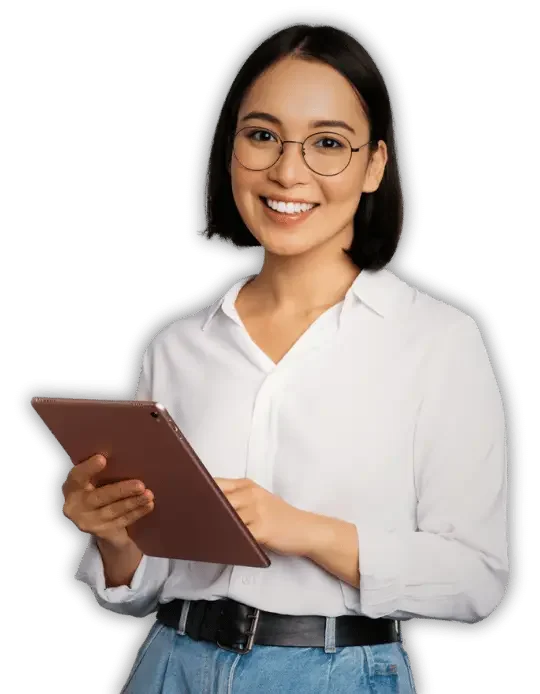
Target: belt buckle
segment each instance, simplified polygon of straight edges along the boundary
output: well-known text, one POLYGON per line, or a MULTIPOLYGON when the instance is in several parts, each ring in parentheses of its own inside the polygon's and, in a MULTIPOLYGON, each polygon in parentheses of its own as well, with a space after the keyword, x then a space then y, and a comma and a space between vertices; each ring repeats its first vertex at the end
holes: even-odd
POLYGON ((238 654, 245 654, 251 651, 253 646, 257 627, 259 619, 260 611, 258 608, 253 608, 253 614, 248 614, 248 619, 252 620, 252 627, 246 632, 247 638, 245 645, 239 647, 234 645, 224 644, 220 641, 218 637, 216 639, 217 646, 225 650, 237 653, 238 654))

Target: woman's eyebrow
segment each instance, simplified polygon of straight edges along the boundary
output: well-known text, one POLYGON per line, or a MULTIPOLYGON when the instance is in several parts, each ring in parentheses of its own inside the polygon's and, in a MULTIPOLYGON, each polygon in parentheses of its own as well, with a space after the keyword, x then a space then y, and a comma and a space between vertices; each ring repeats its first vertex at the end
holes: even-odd
MULTIPOLYGON (((356 135, 355 130, 348 124, 344 121, 340 120, 316 120, 311 122, 307 125, 311 128, 328 127, 336 127, 345 129, 355 135, 356 135)), ((282 126, 282 122, 275 115, 260 111, 252 111, 241 118, 241 122, 251 119, 257 119, 264 120, 277 125, 282 126)))

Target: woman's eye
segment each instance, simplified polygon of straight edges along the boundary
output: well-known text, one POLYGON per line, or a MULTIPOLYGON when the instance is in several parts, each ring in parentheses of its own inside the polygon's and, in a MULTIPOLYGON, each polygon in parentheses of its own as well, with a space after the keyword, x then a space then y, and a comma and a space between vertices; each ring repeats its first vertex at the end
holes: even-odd
POLYGON ((342 147, 342 144, 336 140, 332 138, 330 138, 324 137, 326 138, 321 138, 317 143, 318 146, 321 143, 325 143, 322 148, 338 148, 342 147))
POLYGON ((250 133, 249 136, 250 139, 261 142, 269 141, 269 139, 273 137, 271 133, 267 131, 261 130, 255 130, 250 133), (257 137, 259 135, 262 137, 257 137))

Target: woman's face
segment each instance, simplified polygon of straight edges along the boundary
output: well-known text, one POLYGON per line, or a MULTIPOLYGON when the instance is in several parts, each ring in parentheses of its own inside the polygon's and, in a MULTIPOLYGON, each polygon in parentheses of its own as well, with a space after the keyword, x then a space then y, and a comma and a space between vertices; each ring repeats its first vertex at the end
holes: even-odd
MULTIPOLYGON (((346 137, 354 148, 361 147, 351 158, 349 165, 340 173, 331 177, 315 173, 305 164, 299 144, 285 143, 282 156, 271 168, 255 171, 243 167, 234 155, 231 159, 231 179, 233 196, 241 217, 254 236, 268 252, 279 255, 299 255, 323 246, 349 247, 353 237, 353 219, 362 193, 376 190, 383 175, 387 154, 385 143, 380 140, 377 152, 369 156, 369 146, 362 147, 369 139, 369 125, 356 92, 344 77, 328 65, 294 58, 286 58, 273 65, 254 82, 240 107, 235 131, 246 126, 261 128, 262 132, 250 131, 259 148, 276 139, 265 132, 274 132, 283 140, 303 141, 309 135, 319 132, 333 132, 346 137), (290 219, 268 210, 261 197, 277 201, 305 201, 318 204, 315 208, 292 224, 290 219), (335 120, 344 121, 353 131, 338 125, 313 127, 312 121, 335 120), (273 122, 261 115, 246 118, 252 112, 271 115, 273 122)), ((325 138, 313 139, 317 146, 337 146, 325 138)))

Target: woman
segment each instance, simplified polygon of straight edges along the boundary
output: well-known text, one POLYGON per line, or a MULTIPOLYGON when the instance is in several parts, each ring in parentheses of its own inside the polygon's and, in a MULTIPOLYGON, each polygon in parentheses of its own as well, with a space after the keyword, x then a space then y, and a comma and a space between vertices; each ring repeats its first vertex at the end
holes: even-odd
POLYGON ((413 677, 399 628, 401 621, 417 617, 476 622, 490 615, 503 597, 508 571, 505 528, 506 482, 505 423, 500 395, 478 327, 470 316, 413 288, 385 268, 395 253, 402 226, 402 204, 390 106, 383 79, 369 55, 350 35, 334 28, 299 25, 277 32, 257 48, 242 67, 226 98, 215 133, 209 165, 206 235, 227 238, 238 246, 263 245, 265 252, 261 273, 238 281, 213 305, 162 329, 145 352, 137 398, 164 403, 247 526, 271 556, 272 566, 262 569, 145 557, 127 534, 126 527, 153 509, 153 493, 132 480, 95 490, 91 477, 105 462, 93 457, 72 470, 64 486, 66 515, 92 536, 76 577, 90 586, 99 604, 110 610, 142 617, 157 610, 157 618, 138 654, 123 692, 127 694, 226 692, 237 694, 260 692, 414 692, 413 677))

